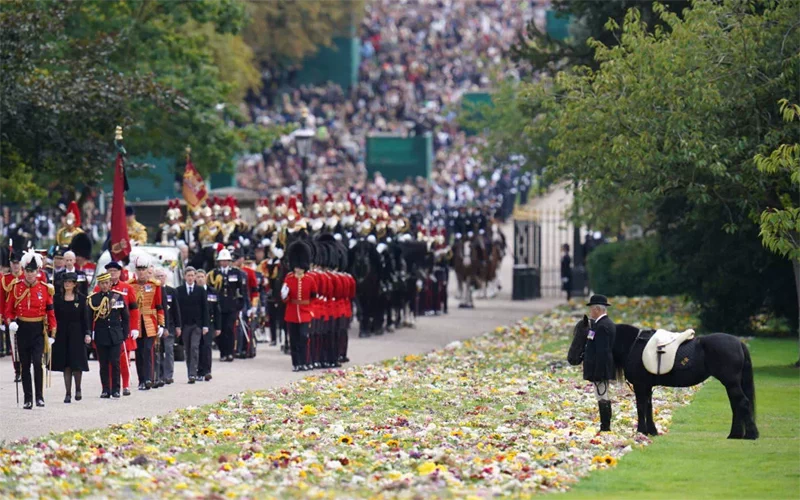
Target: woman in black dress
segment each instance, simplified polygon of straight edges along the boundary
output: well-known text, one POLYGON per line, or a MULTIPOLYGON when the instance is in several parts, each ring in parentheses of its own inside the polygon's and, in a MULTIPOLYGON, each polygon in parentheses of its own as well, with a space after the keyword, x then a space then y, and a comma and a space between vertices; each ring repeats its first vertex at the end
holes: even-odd
POLYGON ((71 392, 72 378, 75 378, 75 401, 82 400, 81 386, 82 372, 89 371, 86 344, 91 342, 90 327, 86 297, 76 291, 77 277, 76 273, 65 273, 63 280, 63 289, 58 292, 54 298, 54 308, 57 325, 57 332, 55 341, 52 347, 52 371, 63 371, 66 391, 64 403, 71 403, 71 392))

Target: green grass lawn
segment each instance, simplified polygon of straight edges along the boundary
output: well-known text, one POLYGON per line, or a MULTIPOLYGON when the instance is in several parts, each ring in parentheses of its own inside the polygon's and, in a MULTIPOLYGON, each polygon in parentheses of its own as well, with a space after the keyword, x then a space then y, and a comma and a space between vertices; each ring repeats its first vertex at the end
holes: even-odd
POLYGON ((757 416, 760 437, 758 441, 726 440, 730 428, 731 414, 726 392, 718 381, 710 379, 691 405, 677 409, 669 434, 656 438, 652 445, 624 456, 615 469, 597 471, 580 481, 566 496, 570 498, 659 499, 800 499, 800 370, 788 367, 798 359, 797 341, 756 339, 749 343, 755 369, 757 416))

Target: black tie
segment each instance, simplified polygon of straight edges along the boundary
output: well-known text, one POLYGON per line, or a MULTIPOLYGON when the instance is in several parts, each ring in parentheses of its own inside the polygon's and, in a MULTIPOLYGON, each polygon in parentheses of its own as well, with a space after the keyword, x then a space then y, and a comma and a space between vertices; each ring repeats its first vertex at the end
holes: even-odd
POLYGON ((190 285, 188 290, 188 294, 191 294, 193 289, 193 286, 190 285))

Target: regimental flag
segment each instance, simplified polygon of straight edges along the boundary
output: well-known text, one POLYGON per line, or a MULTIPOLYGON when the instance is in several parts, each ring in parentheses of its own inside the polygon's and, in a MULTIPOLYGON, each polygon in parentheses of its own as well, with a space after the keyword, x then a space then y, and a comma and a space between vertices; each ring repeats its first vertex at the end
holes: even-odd
POLYGON ((182 188, 183 196, 190 211, 194 210, 199 206, 205 203, 208 195, 205 183, 202 177, 191 162, 191 158, 187 156, 187 161, 183 178, 183 186, 182 188))
POLYGON ((129 238, 125 208, 125 192, 128 188, 124 165, 124 157, 122 151, 118 151, 116 160, 113 189, 110 248, 111 256, 114 261, 120 261, 127 257, 131 251, 131 247, 129 238))

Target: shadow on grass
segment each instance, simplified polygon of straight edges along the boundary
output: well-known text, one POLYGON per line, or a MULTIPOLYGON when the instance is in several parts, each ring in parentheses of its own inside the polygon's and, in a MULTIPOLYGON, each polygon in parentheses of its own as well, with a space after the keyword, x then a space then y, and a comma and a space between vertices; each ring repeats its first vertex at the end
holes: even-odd
POLYGON ((796 379, 800 377, 800 370, 792 365, 771 365, 767 366, 753 367, 754 375, 758 375, 774 377, 796 379))

